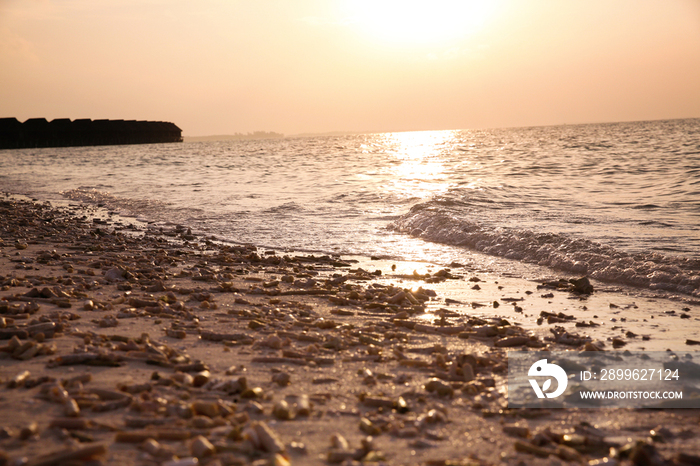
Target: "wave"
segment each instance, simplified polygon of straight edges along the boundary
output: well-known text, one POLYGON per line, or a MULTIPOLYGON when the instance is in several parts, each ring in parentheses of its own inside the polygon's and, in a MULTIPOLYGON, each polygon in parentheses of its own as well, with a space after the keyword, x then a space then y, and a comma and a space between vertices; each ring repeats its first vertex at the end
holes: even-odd
POLYGON ((574 238, 558 233, 544 233, 525 229, 487 225, 473 218, 465 218, 442 202, 431 201, 415 205, 412 209, 390 225, 390 229, 417 237, 428 241, 461 247, 487 254, 539 265, 574 274, 587 275, 598 280, 700 297, 700 260, 663 255, 655 252, 631 254, 606 245, 579 238, 574 238))
POLYGON ((133 212, 139 212, 143 210, 166 206, 162 202, 151 200, 126 198, 118 197, 106 191, 103 191, 93 187, 87 187, 83 186, 75 189, 66 190, 60 192, 61 195, 71 200, 103 206, 111 210, 127 210, 133 212))
POLYGON ((123 217, 128 217, 147 222, 158 221, 164 221, 172 223, 186 223, 197 215, 204 213, 203 209, 188 207, 178 207, 162 201, 150 199, 141 199, 117 196, 109 192, 88 186, 83 186, 58 192, 64 197, 71 200, 92 205, 116 212, 123 217))
POLYGON ((263 210, 262 213, 267 214, 294 213, 299 213, 305 209, 301 205, 294 201, 291 201, 263 210))

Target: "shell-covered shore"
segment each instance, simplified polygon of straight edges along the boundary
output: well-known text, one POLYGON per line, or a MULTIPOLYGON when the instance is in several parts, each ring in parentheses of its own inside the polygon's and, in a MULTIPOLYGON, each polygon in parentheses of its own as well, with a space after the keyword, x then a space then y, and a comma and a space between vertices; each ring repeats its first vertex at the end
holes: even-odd
MULTIPOLYGON (((462 267, 405 276, 391 269, 362 268, 351 258, 286 253, 247 245, 223 245, 192 233, 187 226, 143 227, 95 215, 94 209, 78 205, 62 208, 7 196, 0 203, 0 465, 112 464, 176 465, 397 464, 445 465, 490 464, 700 464, 700 429, 697 410, 573 409, 507 408, 507 351, 518 349, 613 351, 626 344, 626 337, 610 340, 600 337, 592 323, 583 321, 580 333, 556 325, 572 319, 566 313, 550 312, 540 316, 551 331, 546 337, 498 316, 472 315, 450 310, 450 301, 433 289, 443 284, 486 290, 490 280, 462 267)), ((577 297, 595 292, 588 279, 533 284, 532 293, 577 297)), ((496 295, 484 297, 475 307, 519 306, 496 295)))

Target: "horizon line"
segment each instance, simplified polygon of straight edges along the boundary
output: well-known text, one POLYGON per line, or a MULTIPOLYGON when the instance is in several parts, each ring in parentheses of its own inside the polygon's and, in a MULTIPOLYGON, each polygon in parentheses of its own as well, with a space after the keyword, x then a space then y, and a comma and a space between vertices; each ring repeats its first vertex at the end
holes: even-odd
MULTIPOLYGON (((613 121, 604 121, 569 123, 543 124, 516 126, 484 127, 460 128, 436 129, 398 130, 356 130, 312 132, 306 132, 290 134, 279 133, 275 131, 258 131, 246 133, 214 134, 197 136, 191 136, 183 134, 183 140, 191 139, 217 138, 240 139, 245 139, 257 133, 265 133, 277 135, 282 135, 271 137, 265 139, 282 138, 290 138, 313 137, 371 134, 403 133, 414 132, 449 131, 476 131, 483 130, 516 129, 567 126, 577 126, 607 124, 634 123, 664 121, 685 120, 700 119, 700 115, 694 117, 682 117, 613 121)), ((258 139, 252 137, 249 139, 258 139)))

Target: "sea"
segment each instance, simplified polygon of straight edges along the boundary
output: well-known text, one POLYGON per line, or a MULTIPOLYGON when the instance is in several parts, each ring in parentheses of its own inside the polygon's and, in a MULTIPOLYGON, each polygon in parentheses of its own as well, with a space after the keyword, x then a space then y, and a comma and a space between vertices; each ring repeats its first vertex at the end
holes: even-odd
POLYGON ((378 133, 139 145, 0 150, 0 190, 49 201, 93 204, 124 218, 163 227, 183 225, 214 240, 239 244, 251 243, 268 249, 422 262, 447 266, 460 266, 525 278, 544 276, 586 276, 603 283, 637 288, 694 301, 700 300, 700 119, 673 120, 493 129, 378 133))

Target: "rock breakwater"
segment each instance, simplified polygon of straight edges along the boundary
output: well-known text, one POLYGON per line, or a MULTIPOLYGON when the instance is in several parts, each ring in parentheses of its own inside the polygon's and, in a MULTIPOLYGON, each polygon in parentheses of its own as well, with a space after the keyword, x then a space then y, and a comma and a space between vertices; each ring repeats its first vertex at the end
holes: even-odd
POLYGON ((49 122, 44 118, 35 118, 29 119, 22 123, 15 118, 0 118, 0 149, 105 145, 160 143, 182 142, 181 129, 171 122, 153 121, 119 120, 63 119, 55 119, 49 122))

